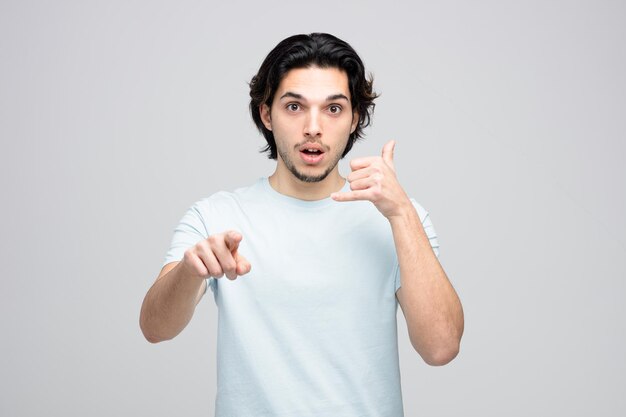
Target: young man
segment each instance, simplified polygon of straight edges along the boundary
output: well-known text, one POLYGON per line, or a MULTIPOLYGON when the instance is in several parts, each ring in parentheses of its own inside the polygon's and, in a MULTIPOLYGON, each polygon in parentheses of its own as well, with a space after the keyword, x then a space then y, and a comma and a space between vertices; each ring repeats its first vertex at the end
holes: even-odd
POLYGON ((330 35, 317 33, 286 38, 271 51, 252 80, 250 109, 254 120, 267 141, 266 152, 277 161, 275 173, 247 188, 217 193, 192 205, 177 227, 161 273, 143 301, 140 321, 143 334, 152 343, 173 338, 186 326, 208 286, 218 307, 216 416, 403 416, 397 343, 396 316, 398 301, 406 318, 411 344, 424 360, 431 365, 443 365, 456 357, 463 329, 463 312, 458 298, 437 259, 438 249, 435 231, 425 210, 407 195, 394 174, 393 140, 383 147, 381 155, 351 160, 351 173, 344 179, 338 171, 338 161, 345 156, 369 122, 375 96, 359 56, 348 44, 330 35))

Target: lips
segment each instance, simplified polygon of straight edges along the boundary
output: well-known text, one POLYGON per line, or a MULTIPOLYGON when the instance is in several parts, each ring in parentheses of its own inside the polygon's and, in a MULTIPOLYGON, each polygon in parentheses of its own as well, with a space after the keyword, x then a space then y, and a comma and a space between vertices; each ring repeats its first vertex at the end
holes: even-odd
POLYGON ((324 151, 323 147, 320 144, 316 143, 307 143, 300 146, 299 150, 300 152, 315 153, 323 153, 324 151))
POLYGON ((314 143, 308 143, 303 145, 299 148, 301 159, 306 163, 312 165, 319 163, 324 157, 325 153, 322 146, 318 144, 314 143))

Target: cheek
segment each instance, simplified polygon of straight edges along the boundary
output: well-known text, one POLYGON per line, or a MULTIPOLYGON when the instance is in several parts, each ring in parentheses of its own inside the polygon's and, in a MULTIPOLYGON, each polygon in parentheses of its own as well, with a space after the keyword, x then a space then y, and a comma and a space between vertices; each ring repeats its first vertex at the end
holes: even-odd
POLYGON ((288 120, 284 121, 282 120, 278 120, 273 123, 273 131, 275 136, 280 135, 286 138, 289 138, 302 132, 303 128, 300 123, 296 120, 288 120))
POLYGON ((273 126, 273 133, 275 138, 283 138, 288 135, 289 130, 284 126, 276 123, 274 123, 273 126))
POLYGON ((344 133, 348 132, 346 133, 350 134, 354 130, 352 118, 348 118, 344 123, 343 122, 339 128, 338 126, 338 130, 340 130, 344 133))

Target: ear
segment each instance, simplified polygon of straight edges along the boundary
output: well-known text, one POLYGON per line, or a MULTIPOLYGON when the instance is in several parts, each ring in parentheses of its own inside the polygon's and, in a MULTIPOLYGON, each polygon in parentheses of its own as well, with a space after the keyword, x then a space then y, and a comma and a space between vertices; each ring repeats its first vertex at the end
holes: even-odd
POLYGON ((353 113, 351 128, 350 132, 351 134, 354 133, 359 122, 359 113, 355 110, 353 113))
POLYGON ((259 106, 259 110, 261 119, 265 127, 270 131, 272 131, 271 118, 270 109, 268 105, 267 104, 263 104, 259 106))

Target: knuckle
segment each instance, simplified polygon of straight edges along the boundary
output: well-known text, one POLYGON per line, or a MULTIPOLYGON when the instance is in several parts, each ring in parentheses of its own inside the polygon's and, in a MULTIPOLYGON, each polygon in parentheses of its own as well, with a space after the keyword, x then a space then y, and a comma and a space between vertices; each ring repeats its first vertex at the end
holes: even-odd
POLYGON ((195 245, 196 251, 204 253, 210 251, 210 246, 207 240, 202 240, 195 245))
POLYGON ((189 256, 184 256, 183 261, 187 270, 193 274, 193 275, 204 276, 208 275, 208 271, 200 259, 196 256, 192 254, 187 255, 189 256))
POLYGON ((183 255, 182 262, 186 265, 196 270, 199 259, 197 255, 194 250, 194 248, 193 247, 186 250, 183 255))

